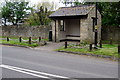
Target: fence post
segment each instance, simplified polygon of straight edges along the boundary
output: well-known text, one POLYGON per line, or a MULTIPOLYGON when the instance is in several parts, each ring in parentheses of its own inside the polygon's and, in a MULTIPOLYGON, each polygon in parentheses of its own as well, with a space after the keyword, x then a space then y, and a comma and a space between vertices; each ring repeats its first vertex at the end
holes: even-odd
POLYGON ((102 40, 100 40, 100 48, 102 48, 102 40))
POLYGON ((19 37, 19 41, 21 44, 22 40, 22 39, 23 38, 19 37))
POLYGON ((7 41, 9 41, 9 37, 7 37, 7 41))
POLYGON ((31 40, 32 41, 30 36, 29 39, 29 44, 31 44, 31 40))
POLYGON ((67 48, 67 41, 65 41, 65 48, 67 48))
POLYGON ((92 51, 92 44, 89 45, 89 50, 92 51))
POLYGON ((39 43, 41 41, 41 37, 39 37, 39 43))
POLYGON ((118 55, 120 55, 120 43, 118 43, 118 55))
POLYGON ((110 38, 110 43, 112 46, 112 40, 114 39, 110 38))

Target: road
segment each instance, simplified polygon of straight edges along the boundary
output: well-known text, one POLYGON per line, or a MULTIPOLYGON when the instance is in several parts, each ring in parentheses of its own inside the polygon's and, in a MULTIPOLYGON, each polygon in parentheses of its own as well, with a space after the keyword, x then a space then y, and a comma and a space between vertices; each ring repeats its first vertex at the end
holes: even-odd
POLYGON ((118 78, 118 64, 117 62, 103 59, 86 56, 83 56, 71 54, 57 52, 47 51, 37 50, 25 48, 18 47, 2 46, 2 63, 0 66, 2 69, 2 77, 5 78, 118 78))

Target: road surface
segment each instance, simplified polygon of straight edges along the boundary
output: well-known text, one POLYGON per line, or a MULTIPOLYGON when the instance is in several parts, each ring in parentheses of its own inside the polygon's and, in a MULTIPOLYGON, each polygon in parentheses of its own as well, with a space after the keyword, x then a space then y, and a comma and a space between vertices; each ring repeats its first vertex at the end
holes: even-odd
POLYGON ((25 48, 17 47, 6 46, 2 46, 2 63, 0 66, 2 69, 2 77, 5 78, 118 78, 118 64, 117 62, 103 59, 86 56, 83 56, 71 54, 57 52, 47 51, 37 50, 25 48))

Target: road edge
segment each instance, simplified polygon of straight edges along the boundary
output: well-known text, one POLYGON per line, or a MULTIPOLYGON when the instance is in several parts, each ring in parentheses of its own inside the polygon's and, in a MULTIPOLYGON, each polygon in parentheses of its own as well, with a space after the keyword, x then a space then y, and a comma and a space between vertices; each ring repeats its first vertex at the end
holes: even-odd
POLYGON ((60 50, 57 52, 63 52, 73 54, 83 55, 96 57, 101 58, 111 59, 115 61, 119 61, 120 59, 115 57, 102 55, 99 55, 87 53, 76 52, 68 51, 60 50))
POLYGON ((14 44, 10 44, 0 43, 0 45, 4 45, 11 46, 19 47, 30 48, 30 49, 32 48, 28 46, 18 45, 14 44))

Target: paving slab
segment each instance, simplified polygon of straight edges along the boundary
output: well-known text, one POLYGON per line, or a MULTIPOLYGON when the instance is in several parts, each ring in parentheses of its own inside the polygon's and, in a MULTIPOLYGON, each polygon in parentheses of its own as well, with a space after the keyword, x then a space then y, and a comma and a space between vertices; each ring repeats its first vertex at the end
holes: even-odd
POLYGON ((54 50, 59 48, 63 46, 64 46, 64 42, 58 42, 60 43, 52 42, 47 42, 47 45, 36 47, 33 49, 40 50, 50 51, 54 51, 54 50))

